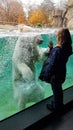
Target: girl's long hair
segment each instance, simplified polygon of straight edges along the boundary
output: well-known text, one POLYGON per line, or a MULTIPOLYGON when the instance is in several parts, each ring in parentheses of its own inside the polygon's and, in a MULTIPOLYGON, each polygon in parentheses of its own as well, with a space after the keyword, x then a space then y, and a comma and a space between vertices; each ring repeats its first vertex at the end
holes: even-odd
POLYGON ((60 38, 60 42, 62 43, 62 47, 65 53, 67 53, 67 55, 71 55, 72 53, 72 41, 70 33, 68 29, 69 28, 62 28, 58 33, 58 38, 59 36, 58 42, 60 38))

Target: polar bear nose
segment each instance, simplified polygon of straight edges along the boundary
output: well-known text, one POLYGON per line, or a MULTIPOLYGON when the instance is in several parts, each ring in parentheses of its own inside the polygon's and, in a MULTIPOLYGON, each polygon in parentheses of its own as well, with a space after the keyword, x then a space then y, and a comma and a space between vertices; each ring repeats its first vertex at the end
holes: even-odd
POLYGON ((37 42, 37 44, 42 44, 43 40, 44 39, 38 39, 37 42))

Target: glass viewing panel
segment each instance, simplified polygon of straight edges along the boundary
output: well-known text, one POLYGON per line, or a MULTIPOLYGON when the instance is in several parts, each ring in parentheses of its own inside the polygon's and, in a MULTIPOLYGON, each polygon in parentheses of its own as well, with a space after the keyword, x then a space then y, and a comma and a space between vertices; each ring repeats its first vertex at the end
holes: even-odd
MULTIPOLYGON (((56 1, 54 0, 37 0, 33 2, 31 1, 31 3, 29 2, 30 0, 24 0, 24 4, 22 0, 8 0, 6 1, 0 1, 0 15, 1 13, 0 20, 0 120, 3 120, 8 117, 18 112, 31 106, 36 103, 41 101, 52 95, 52 90, 50 84, 48 84, 39 80, 38 77, 40 73, 42 65, 45 59, 44 54, 44 52, 48 46, 49 42, 49 41, 53 40, 54 45, 57 43, 56 38, 56 34, 57 28, 61 27, 62 26, 67 27, 67 24, 70 29, 73 43, 73 3, 70 2, 66 0, 61 2, 60 1, 56 3, 56 1), (36 44, 39 39, 38 40, 36 36, 35 40, 34 37, 35 36, 38 35, 40 36, 38 38, 42 38, 43 39, 43 43, 38 45, 36 44), (22 36, 24 37, 19 44, 17 41, 22 36), (65 5, 65 2, 69 2, 67 3, 65 5)), ((63 89, 65 89, 73 85, 73 55, 71 55, 67 64, 67 74, 65 83, 63 85, 63 89)))
MULTIPOLYGON (((42 62, 38 61, 34 63, 36 68, 36 81, 34 80, 33 82, 29 80, 26 82, 21 79, 21 75, 22 74, 18 75, 18 71, 16 67, 16 70, 15 70, 17 74, 12 76, 13 71, 12 67, 13 68, 12 58, 14 51, 15 46, 19 36, 4 36, 0 37, 0 120, 2 120, 18 112, 23 108, 24 109, 30 106, 31 106, 37 102, 46 98, 53 94, 50 86, 50 84, 48 84, 39 80, 38 79, 39 74, 41 70, 42 64, 42 62), (14 84, 12 82, 14 77, 13 76, 20 76, 20 81, 17 81, 15 85, 16 85, 14 89, 14 84), (18 107, 18 101, 15 100, 14 95, 14 91, 16 91, 15 94, 16 97, 18 94, 19 99, 23 100, 19 102, 20 110, 18 107), (44 90, 44 97, 43 94, 43 90, 41 88, 45 89, 44 90), (33 103, 33 99, 35 99, 34 101, 33 103), (30 100, 30 101, 27 100, 31 99, 30 100), (25 101, 25 106, 24 104, 25 101), (25 94, 22 94, 23 93, 25 94)), ((71 55, 67 64, 67 75, 65 83, 63 85, 63 89, 65 89, 72 85, 73 85, 73 71, 72 67, 73 63, 73 55, 71 55)), ((47 34, 43 33, 45 34, 41 34, 42 40, 43 38, 43 42, 40 46, 39 44, 40 49, 41 47, 45 48, 47 47, 50 40, 52 40, 56 45, 56 40, 55 33, 51 34, 47 34)), ((30 72, 27 66, 26 65, 23 71, 24 75, 24 79, 25 78, 29 79, 30 72), (28 74, 27 72, 26 68, 27 69, 28 69, 28 74), (25 69, 25 73, 24 71, 25 69)), ((27 40, 29 43, 28 39, 29 39, 27 35, 27 40)), ((28 55, 27 52, 25 57, 28 55)), ((71 35, 72 37, 73 40, 73 35, 71 35)), ((20 62, 20 63, 21 64, 23 61, 20 62)), ((31 68, 32 70, 35 68, 31 68)), ((19 56, 18 61, 20 58, 19 56)), ((31 51, 31 49, 28 50, 31 51)), ((26 50, 24 51, 28 52, 26 50)), ((15 63, 18 64, 18 62, 15 63)), ((22 69, 21 67, 20 71, 22 69)), ((33 79, 31 78, 30 78, 31 80, 33 79)), ((19 77, 15 77, 17 78, 19 77)))

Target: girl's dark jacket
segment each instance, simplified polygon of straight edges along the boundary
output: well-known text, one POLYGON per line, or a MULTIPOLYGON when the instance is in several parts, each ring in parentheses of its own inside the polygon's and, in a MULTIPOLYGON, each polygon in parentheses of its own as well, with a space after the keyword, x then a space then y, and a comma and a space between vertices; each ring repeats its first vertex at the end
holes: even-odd
POLYGON ((65 81, 66 75, 66 64, 70 55, 72 54, 72 47, 66 47, 68 48, 64 47, 66 46, 62 47, 57 46, 52 49, 48 59, 46 61, 43 66, 41 73, 39 77, 40 79, 49 83, 53 82, 57 82, 62 83, 65 81))

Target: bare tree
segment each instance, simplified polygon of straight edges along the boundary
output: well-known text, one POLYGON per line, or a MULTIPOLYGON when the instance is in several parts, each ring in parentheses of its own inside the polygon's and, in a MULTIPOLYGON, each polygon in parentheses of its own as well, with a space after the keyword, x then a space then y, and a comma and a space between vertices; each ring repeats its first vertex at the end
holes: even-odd
POLYGON ((62 12, 62 23, 64 27, 64 23, 66 26, 66 20, 65 22, 66 16, 67 12, 68 14, 69 9, 73 8, 73 0, 66 0, 66 2, 64 2, 64 6, 62 12))
POLYGON ((3 10, 2 12, 1 10, 2 17, 1 18, 4 22, 4 20, 8 23, 10 23, 14 22, 18 23, 18 19, 21 13, 23 13, 23 14, 25 18, 24 10, 23 12, 23 7, 21 2, 17 0, 4 0, 2 1, 0 0, 1 7, 3 10))
POLYGON ((49 14, 51 15, 51 13, 54 8, 54 3, 50 0, 44 0, 41 5, 42 9, 46 12, 46 14, 50 15, 49 14))
POLYGON ((53 2, 54 4, 55 10, 53 15, 54 17, 54 23, 55 25, 53 26, 59 27, 66 26, 67 18, 66 20, 66 15, 68 11, 69 8, 66 4, 67 0, 59 0, 57 4, 53 2))

